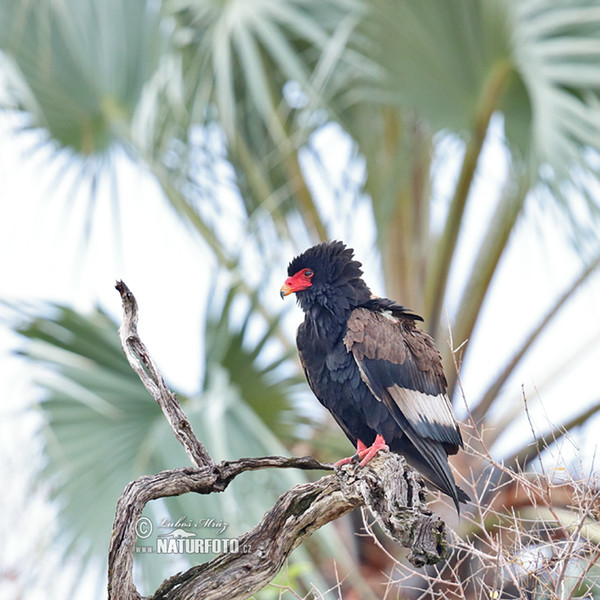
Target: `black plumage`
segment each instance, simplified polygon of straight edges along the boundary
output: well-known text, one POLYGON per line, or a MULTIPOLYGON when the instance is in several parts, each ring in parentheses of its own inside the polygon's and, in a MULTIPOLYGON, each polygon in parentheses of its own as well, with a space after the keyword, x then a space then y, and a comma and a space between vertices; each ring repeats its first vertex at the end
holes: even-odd
POLYGON ((456 485, 448 464, 448 455, 456 453, 463 442, 446 393, 446 382, 439 353, 430 337, 415 325, 422 318, 388 299, 374 297, 362 278, 361 263, 353 259, 353 251, 341 242, 328 242, 314 246, 292 260, 288 268, 288 277, 281 289, 281 296, 296 292, 298 302, 306 316, 298 330, 297 343, 300 359, 310 386, 319 401, 327 408, 351 442, 368 460, 371 456, 365 448, 375 444, 374 451, 381 443, 380 435, 391 451, 401 454, 432 484, 453 499, 458 511, 460 503, 468 500, 468 496, 456 485))

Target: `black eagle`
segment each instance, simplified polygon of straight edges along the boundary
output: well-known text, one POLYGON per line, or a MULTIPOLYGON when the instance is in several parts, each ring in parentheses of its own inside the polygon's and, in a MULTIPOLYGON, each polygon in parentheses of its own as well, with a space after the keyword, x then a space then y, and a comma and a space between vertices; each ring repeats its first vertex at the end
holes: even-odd
POLYGON ((374 297, 362 278, 361 264, 353 258, 354 251, 337 240, 313 246, 291 261, 288 267, 288 277, 281 289, 281 297, 294 293, 306 317, 297 332, 297 348, 309 385, 318 399, 329 411, 357 450, 363 465, 383 448, 400 454, 432 484, 453 499, 458 512, 460 502, 469 501, 467 494, 456 485, 448 463, 448 455, 457 453, 463 442, 446 390, 447 386, 440 355, 431 337, 415 326, 422 318, 389 299, 374 297))

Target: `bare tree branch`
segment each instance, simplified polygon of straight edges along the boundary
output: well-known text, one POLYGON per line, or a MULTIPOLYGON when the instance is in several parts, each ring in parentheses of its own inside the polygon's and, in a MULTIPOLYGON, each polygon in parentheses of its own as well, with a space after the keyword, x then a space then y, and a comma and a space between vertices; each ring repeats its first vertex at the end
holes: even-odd
POLYGON ((202 443, 196 437, 191 426, 174 393, 169 390, 161 374, 137 333, 138 312, 136 299, 123 281, 117 281, 116 288, 121 296, 124 314, 123 322, 119 330, 120 339, 125 354, 131 366, 138 375, 146 388, 159 405, 168 420, 175 435, 194 464, 199 467, 215 464, 202 443))
MULTIPOLYGON (((164 580, 151 600, 203 599, 210 600, 247 598, 269 583, 278 572, 291 552, 319 528, 360 506, 368 506, 384 531, 411 551, 408 558, 415 565, 435 564, 447 554, 445 524, 424 505, 424 484, 418 474, 410 469, 403 458, 387 452, 364 467, 351 464, 315 482, 296 486, 282 495, 254 528, 238 538, 235 552, 224 553, 210 561, 164 580)), ((120 330, 122 345, 130 363, 165 414, 175 434, 196 466, 171 470, 139 478, 128 485, 118 501, 109 551, 108 600, 141 600, 133 581, 133 559, 137 537, 136 525, 146 504, 151 500, 188 493, 210 494, 223 491, 236 476, 246 471, 267 468, 334 469, 332 465, 323 464, 311 457, 293 458, 276 457, 247 458, 215 464, 203 445, 197 439, 174 394, 170 391, 137 334, 137 302, 125 284, 117 282, 124 309, 124 322, 120 330)))
POLYGON ((180 600, 194 598, 209 600, 226 599, 232 600, 248 598, 270 582, 280 570, 288 556, 302 541, 324 525, 342 516, 357 507, 366 505, 374 510, 379 524, 396 539, 412 550, 409 559, 414 565, 433 564, 442 559, 446 551, 444 523, 424 507, 419 497, 423 484, 416 479, 401 475, 410 473, 403 458, 393 454, 375 460, 372 468, 357 469, 352 467, 334 475, 325 476, 316 482, 296 486, 281 496, 256 527, 239 538, 240 554, 223 554, 211 561, 168 579, 159 588, 151 600, 180 600), (414 503, 410 498, 414 493, 414 503))
MULTIPOLYGON (((352 465, 315 482, 296 486, 281 496, 256 527, 238 538, 239 552, 221 555, 209 562, 167 579, 153 595, 153 599, 224 599, 247 598, 270 582, 289 555, 302 541, 324 525, 360 506, 368 506, 385 532, 411 550, 409 561, 418 566, 436 563, 446 555, 445 524, 423 505, 424 488, 420 477, 407 467, 403 458, 393 453, 374 459, 370 467, 358 468, 352 465)), ((238 460, 200 469, 182 468, 142 477, 128 485, 118 502, 109 553, 109 599, 130 600, 141 598, 133 583, 133 556, 137 538, 136 525, 146 504, 151 500, 193 492, 203 494, 223 491, 236 476, 245 471, 268 467, 313 469, 332 468, 309 457, 286 459, 281 456, 238 460)))

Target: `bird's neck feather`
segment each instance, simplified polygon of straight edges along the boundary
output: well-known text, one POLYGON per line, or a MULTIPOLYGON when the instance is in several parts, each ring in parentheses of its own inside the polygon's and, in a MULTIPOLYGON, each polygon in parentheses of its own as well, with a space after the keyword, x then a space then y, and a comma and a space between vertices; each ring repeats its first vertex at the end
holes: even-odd
POLYGON ((369 289, 362 280, 358 280, 355 285, 333 286, 318 293, 311 293, 299 298, 300 304, 306 315, 306 320, 312 322, 314 333, 320 337, 326 337, 331 340, 337 338, 345 333, 346 323, 352 311, 369 300, 371 293, 369 289))

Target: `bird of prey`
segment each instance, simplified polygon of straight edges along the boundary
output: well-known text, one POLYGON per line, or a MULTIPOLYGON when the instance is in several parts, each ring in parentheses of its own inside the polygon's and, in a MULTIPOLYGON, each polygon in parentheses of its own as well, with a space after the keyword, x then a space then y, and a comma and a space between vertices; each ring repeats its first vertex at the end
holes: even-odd
POLYGON ((390 299, 374 297, 362 277, 361 263, 353 259, 354 251, 338 240, 313 246, 292 260, 288 267, 288 276, 280 291, 282 298, 294 292, 305 317, 297 332, 297 344, 300 360, 310 387, 318 399, 328 410, 357 450, 357 458, 365 465, 383 448, 400 454, 432 484, 453 499, 458 512, 460 502, 469 501, 467 494, 457 486, 448 464, 448 455, 457 453, 463 442, 446 390, 447 386, 440 355, 431 337, 415 325, 423 319, 390 299))

